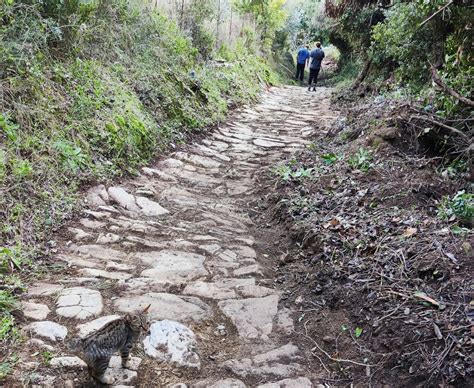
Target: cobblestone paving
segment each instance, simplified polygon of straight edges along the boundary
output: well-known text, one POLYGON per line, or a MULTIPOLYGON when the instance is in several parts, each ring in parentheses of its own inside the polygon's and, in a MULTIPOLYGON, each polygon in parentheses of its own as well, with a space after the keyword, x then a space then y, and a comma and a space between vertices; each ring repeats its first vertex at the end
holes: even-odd
POLYGON ((22 330, 29 338, 18 366, 22 381, 40 386, 88 386, 88 378, 83 361, 67 351, 63 341, 74 336, 87 334, 124 313, 132 313, 151 304, 152 330, 134 350, 133 368, 122 371, 118 357, 112 360, 108 373, 114 376, 116 386, 223 387, 313 387, 318 379, 310 365, 315 362, 302 354, 292 333, 294 313, 289 309, 278 305, 282 293, 272 287, 271 273, 261 259, 266 253, 257 250, 257 236, 252 233, 256 227, 248 215, 248 203, 255 199, 255 175, 307 144, 320 124, 333 118, 329 106, 330 90, 323 88, 311 94, 300 88, 287 87, 268 90, 256 106, 238 110, 215 131, 203 139, 142 170, 138 177, 109 187, 101 185, 92 188, 84 195, 87 207, 81 218, 71 223, 60 235, 56 260, 64 269, 52 273, 31 286, 22 303, 28 321, 22 330), (53 355, 47 367, 27 356, 47 351, 53 355))

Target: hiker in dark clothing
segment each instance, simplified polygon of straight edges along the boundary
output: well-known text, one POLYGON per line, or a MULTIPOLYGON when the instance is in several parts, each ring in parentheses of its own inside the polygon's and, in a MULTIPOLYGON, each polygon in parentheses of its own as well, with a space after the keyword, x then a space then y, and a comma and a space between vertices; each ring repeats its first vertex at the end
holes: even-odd
POLYGON ((298 52, 297 58, 297 62, 295 80, 300 80, 300 82, 303 82, 304 78, 304 73, 305 67, 308 61, 309 55, 309 47, 307 44, 306 46, 301 48, 298 52))
POLYGON ((308 91, 311 91, 311 86, 314 80, 313 92, 316 90, 316 86, 317 80, 321 67, 321 62, 325 56, 324 52, 321 48, 321 43, 316 41, 316 48, 311 51, 310 56, 310 71, 308 85, 308 91))

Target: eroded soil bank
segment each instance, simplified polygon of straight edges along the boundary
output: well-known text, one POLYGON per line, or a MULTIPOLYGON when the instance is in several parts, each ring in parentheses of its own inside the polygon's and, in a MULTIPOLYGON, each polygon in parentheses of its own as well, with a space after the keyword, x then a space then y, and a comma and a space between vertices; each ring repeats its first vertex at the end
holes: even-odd
POLYGON ((360 99, 349 108, 346 103, 331 106, 342 111, 329 127, 315 113, 313 126, 318 129, 309 148, 281 162, 270 180, 267 172, 259 178, 260 198, 255 204, 257 224, 270 226, 280 243, 275 281, 283 292, 282 303, 295 309, 295 335, 313 355, 314 361, 323 368, 322 381, 338 386, 352 383, 401 386, 472 386, 472 320, 474 316, 472 303, 473 275, 471 218, 472 204, 464 193, 470 193, 470 168, 456 168, 464 159, 459 158, 449 165, 440 157, 434 156, 434 144, 412 135, 409 129, 395 123, 402 110, 396 105, 379 97, 372 101, 360 99))

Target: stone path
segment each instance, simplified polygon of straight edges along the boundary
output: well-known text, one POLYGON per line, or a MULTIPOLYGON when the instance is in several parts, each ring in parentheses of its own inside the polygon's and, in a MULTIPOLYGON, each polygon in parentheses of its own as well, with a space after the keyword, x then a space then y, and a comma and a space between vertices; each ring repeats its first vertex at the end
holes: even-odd
POLYGON ((122 371, 118 357, 114 359, 108 372, 116 378, 116 386, 223 387, 313 387, 318 383, 313 360, 304 356, 292 336, 293 311, 279 305, 280 292, 272 287, 271 271, 263 263, 262 258, 269 255, 257 249, 256 227, 247 214, 248 203, 254 199, 255 175, 277 163, 285 156, 301 148, 331 115, 329 107, 329 90, 322 88, 312 95, 297 87, 284 87, 266 92, 258 105, 235 112, 229 120, 207 138, 171 155, 150 168, 143 168, 139 177, 111 187, 97 186, 85 193, 87 208, 81 218, 70 225, 58 238, 57 263, 64 268, 31 285, 22 305, 29 323, 22 330, 29 339, 19 366, 23 380, 27 377, 39 386, 91 386, 83 361, 68 352, 62 340, 79 335, 83 336, 125 313, 132 313, 151 304, 150 312, 153 323, 150 333, 134 351, 133 367, 122 371), (28 356, 46 351, 53 356, 47 366, 28 356))

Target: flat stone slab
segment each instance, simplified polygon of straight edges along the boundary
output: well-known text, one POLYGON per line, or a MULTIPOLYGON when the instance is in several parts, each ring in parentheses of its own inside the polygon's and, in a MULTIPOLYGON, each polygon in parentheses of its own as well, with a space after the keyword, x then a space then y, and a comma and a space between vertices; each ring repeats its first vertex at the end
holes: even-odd
POLYGON ((91 333, 96 331, 104 326, 108 323, 118 319, 122 316, 118 315, 110 315, 108 316, 104 316, 83 324, 78 325, 77 327, 78 331, 78 335, 81 339, 85 337, 91 333))
POLYGON ((234 275, 237 276, 256 275, 262 276, 263 274, 260 265, 256 264, 252 264, 244 267, 242 267, 234 271, 234 275))
POLYGON ((140 277, 138 278, 132 278, 125 280, 118 281, 116 285, 118 289, 125 292, 129 295, 134 294, 143 294, 147 292, 168 292, 172 284, 166 281, 159 281, 151 278, 145 277, 140 277))
POLYGON ((240 380, 231 378, 226 378, 228 379, 217 380, 219 381, 208 380, 204 380, 192 385, 193 388, 244 388, 248 387, 240 380))
POLYGON ((167 320, 163 320, 158 322, 153 323, 150 328, 150 335, 146 337, 143 342, 146 354, 161 361, 170 362, 179 366, 200 369, 201 364, 197 351, 197 344, 196 337, 192 330, 178 322, 167 320))
POLYGON ((303 369, 301 365, 295 362, 302 357, 298 357, 299 350, 296 346, 290 343, 281 347, 262 354, 257 355, 250 358, 246 358, 238 360, 236 359, 225 361, 223 365, 226 369, 243 378, 246 378, 250 376, 256 376, 260 378, 271 376, 277 376, 277 378, 288 378, 300 373, 303 369))
POLYGON ((106 189, 104 185, 99 185, 89 189, 86 194, 86 199, 89 204, 95 207, 102 206, 106 205, 106 204, 109 200, 109 196, 106 189))
POLYGON ((283 147, 285 146, 285 143, 281 143, 279 142, 262 139, 255 139, 253 142, 255 145, 266 148, 283 147))
POLYGON ((48 306, 43 304, 22 301, 21 303, 24 315, 29 318, 36 320, 44 320, 50 312, 50 310, 48 306))
POLYGON ((203 264, 205 260, 204 256, 196 254, 171 250, 163 250, 161 251, 137 253, 134 256, 146 264, 151 265, 153 268, 145 270, 140 275, 144 277, 149 277, 159 281, 161 280, 173 283, 179 283, 208 275, 208 273, 203 264))
POLYGON ((145 197, 136 197, 136 201, 137 205, 141 208, 141 211, 144 215, 152 217, 157 217, 165 215, 169 213, 169 211, 164 208, 156 202, 153 201, 145 197))
POLYGON ((54 342, 58 340, 63 340, 67 335, 68 331, 66 327, 51 321, 42 321, 36 322, 30 324, 23 328, 24 332, 44 338, 48 339, 54 342))
POLYGON ((236 293, 233 289, 222 287, 216 283, 209 283, 201 281, 195 281, 187 285, 183 291, 183 294, 188 295, 195 295, 200 297, 219 300, 232 299, 237 297, 236 293))
POLYGON ((213 310, 206 304, 196 297, 181 297, 173 294, 165 293, 156 293, 152 292, 147 294, 119 298, 114 301, 114 306, 120 311, 126 313, 135 312, 151 304, 149 311, 150 316, 152 320, 161 320, 166 319, 178 321, 193 321, 197 322, 209 317, 213 310))
POLYGON ((135 202, 135 197, 127 192, 126 190, 121 187, 110 187, 107 191, 111 200, 116 203, 121 207, 126 210, 139 213, 140 209, 135 202))
POLYGON ((55 284, 44 283, 38 282, 39 283, 34 283, 28 290, 28 296, 50 296, 59 293, 64 287, 63 285, 55 284))
POLYGON ((49 364, 53 368, 61 368, 80 369, 84 369, 88 366, 87 365, 83 360, 78 357, 74 356, 66 356, 62 357, 55 357, 51 359, 49 364))
POLYGON ((277 312, 277 307, 279 299, 279 295, 271 295, 263 298, 253 298, 237 300, 235 299, 222 301, 218 303, 219 307, 226 316, 230 318, 241 336, 245 338, 252 339, 262 338, 263 340, 267 339, 273 328, 273 320, 277 312))
POLYGON ((56 311, 57 314, 67 318, 84 319, 101 314, 103 307, 102 295, 98 291, 81 287, 74 287, 62 290, 56 303, 57 308, 56 311))
POLYGON ((127 258, 127 254, 121 251, 114 249, 105 247, 101 245, 95 244, 88 245, 70 245, 69 250, 76 254, 83 256, 87 258, 96 258, 102 261, 107 262, 111 260, 124 260, 127 258))
POLYGON ((304 377, 298 377, 300 378, 290 379, 286 379, 271 383, 264 384, 262 385, 258 385, 257 388, 311 388, 314 386, 313 385, 309 379, 304 377))
POLYGON ((109 279, 116 280, 122 280, 131 278, 133 275, 129 273, 119 272, 111 272, 103 270, 91 268, 84 268, 79 271, 83 276, 89 277, 93 277, 109 279))

